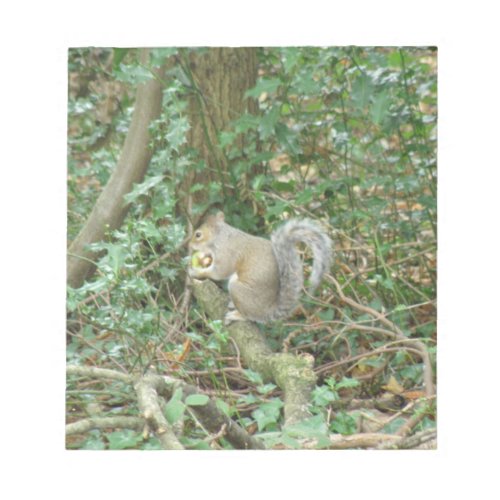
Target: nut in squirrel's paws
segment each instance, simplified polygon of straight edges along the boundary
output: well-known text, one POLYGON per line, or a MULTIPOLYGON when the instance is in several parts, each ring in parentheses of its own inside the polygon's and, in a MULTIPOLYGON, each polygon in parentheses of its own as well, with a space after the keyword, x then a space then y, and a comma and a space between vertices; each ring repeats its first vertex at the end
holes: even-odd
POLYGON ((191 258, 191 264, 193 268, 207 268, 211 266, 213 261, 213 257, 209 253, 205 253, 200 251, 194 252, 191 258))
POLYGON ((188 273, 191 278, 196 279, 205 279, 209 277, 209 274, 213 266, 213 256, 209 253, 198 251, 191 256, 191 262, 188 268, 188 273))

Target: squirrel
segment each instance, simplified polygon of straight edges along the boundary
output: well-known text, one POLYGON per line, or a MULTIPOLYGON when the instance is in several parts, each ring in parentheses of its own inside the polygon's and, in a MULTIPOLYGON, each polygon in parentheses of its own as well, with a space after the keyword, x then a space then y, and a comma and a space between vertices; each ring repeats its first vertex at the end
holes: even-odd
POLYGON ((295 243, 303 242, 313 250, 313 262, 309 292, 313 292, 330 266, 332 250, 330 237, 314 221, 307 219, 291 219, 271 234, 270 240, 248 234, 226 223, 222 211, 216 214, 208 216, 202 224, 194 233, 189 243, 192 259, 188 271, 191 277, 197 279, 228 280, 228 288, 231 299, 228 312, 225 317, 225 323, 247 320, 263 323, 288 317, 295 309, 300 297, 304 280, 302 262, 295 243))

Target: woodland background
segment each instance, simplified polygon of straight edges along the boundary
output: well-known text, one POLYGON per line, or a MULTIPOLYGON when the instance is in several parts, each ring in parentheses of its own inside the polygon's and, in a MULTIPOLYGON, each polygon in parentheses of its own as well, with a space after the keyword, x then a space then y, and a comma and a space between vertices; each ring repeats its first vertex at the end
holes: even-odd
POLYGON ((436 447, 436 229, 437 51, 431 47, 291 47, 283 48, 115 49, 95 48, 69 49, 68 154, 67 445, 70 449, 383 448, 436 447), (254 234, 267 235, 287 217, 311 216, 328 228, 336 251, 331 273, 315 297, 308 297, 292 319, 262 328, 271 350, 288 354, 291 360, 310 359, 314 382, 308 393, 310 417, 287 423, 287 382, 275 380, 248 357, 235 332, 224 328, 209 304, 218 290, 193 290, 186 279, 186 239, 203 214, 214 208, 222 208, 231 224, 254 234))

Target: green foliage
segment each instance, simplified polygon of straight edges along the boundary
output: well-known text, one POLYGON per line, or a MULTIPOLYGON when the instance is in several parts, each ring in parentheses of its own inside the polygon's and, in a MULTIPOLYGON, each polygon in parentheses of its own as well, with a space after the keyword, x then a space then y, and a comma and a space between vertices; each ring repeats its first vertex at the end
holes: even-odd
POLYGON ((203 406, 207 404, 209 400, 209 396, 202 394, 192 394, 194 395, 189 395, 186 399, 185 403, 189 406, 203 406))
MULTIPOLYGON (((322 303, 307 298, 306 307, 320 325, 294 336, 291 348, 312 353, 316 366, 333 365, 332 375, 313 390, 312 419, 277 437, 283 423, 281 392, 257 373, 245 369, 236 380, 225 374, 229 339, 223 323, 206 321, 194 306, 186 317, 180 306, 185 288, 186 195, 206 194, 206 203, 193 206, 190 214, 195 218, 209 206, 222 204, 230 223, 252 233, 266 235, 286 217, 307 216, 321 220, 331 231, 337 256, 332 272, 345 294, 384 316, 410 337, 423 339, 435 360, 436 234, 436 166, 437 110, 436 54, 432 48, 334 47, 259 48, 259 79, 244 95, 258 103, 258 113, 231 114, 232 124, 218 131, 216 149, 229 162, 227 185, 236 186, 236 196, 224 197, 226 186, 214 181, 188 183, 191 175, 207 169, 203 156, 189 145, 190 118, 188 101, 198 94, 184 68, 174 62, 163 81, 162 115, 150 126, 152 155, 147 177, 124 198, 131 208, 121 229, 108 232, 104 240, 95 244, 97 273, 80 288, 68 290, 68 362, 111 367, 131 372, 153 366, 161 372, 167 371, 220 392, 217 405, 243 425, 265 434, 270 442, 298 448, 302 438, 317 438, 319 447, 326 446, 328 432, 350 434, 356 430, 352 415, 332 408, 347 395, 375 396, 390 373, 407 389, 422 384, 422 360, 407 351, 370 354, 386 342, 365 328, 384 327, 371 316, 337 301, 329 284, 319 291, 322 303), (365 376, 377 372, 372 381, 365 376), (341 362, 356 357, 352 364, 341 362)), ((77 235, 118 161, 131 118, 136 86, 152 78, 152 69, 162 65, 166 58, 182 55, 178 48, 153 49, 147 64, 140 63, 136 49, 71 49, 69 54, 68 149, 68 240, 77 235)), ((163 408, 169 423, 183 422, 189 431, 182 439, 187 447, 206 449, 208 436, 195 423, 190 408, 208 402, 202 394, 183 399, 178 392, 163 408)), ((79 446, 88 449, 157 448, 158 440, 141 440, 138 433, 119 431, 110 433, 90 432, 79 446)), ((106 406, 106 412, 117 410, 138 414, 132 396, 120 389, 108 396, 117 406, 106 406)), ((283 339, 297 327, 285 324, 266 326, 273 349, 281 349, 283 339)), ((71 399, 77 409, 85 406, 90 400, 71 399)), ((182 49, 200 54, 209 49, 182 49)))
POLYGON ((331 431, 337 433, 347 435, 355 433, 357 429, 356 421, 354 417, 344 412, 337 412, 335 418, 330 426, 331 431))
POLYGON ((142 442, 142 436, 138 433, 131 430, 124 429, 126 430, 115 431, 107 435, 107 439, 109 443, 109 449, 116 450, 130 449, 134 448, 142 442))
POLYGON ((266 430, 278 430, 278 423, 280 419, 281 410, 283 406, 283 402, 277 398, 273 398, 265 402, 260 403, 258 408, 252 412, 252 416, 256 423, 260 432, 266 430))
MULTIPOLYGON (((347 389, 354 389, 359 388, 360 384, 357 379, 344 377, 338 382, 333 378, 326 379, 324 385, 316 387, 313 392, 313 411, 321 415, 326 415, 325 411, 329 409, 333 403, 342 400, 341 396, 338 392, 347 389)), ((350 415, 342 411, 337 411, 333 419, 330 423, 329 428, 330 432, 348 435, 354 433, 357 427, 356 420, 350 415)))
POLYGON ((297 439, 315 439, 317 442, 317 448, 327 447, 330 442, 328 438, 329 434, 327 424, 321 416, 317 415, 301 421, 301 422, 287 426, 285 432, 285 436, 297 439))
POLYGON ((87 450, 102 450, 106 449, 106 445, 102 439, 99 432, 95 431, 90 431, 87 438, 80 445, 80 449, 87 450))
POLYGON ((186 404, 182 400, 182 389, 177 389, 171 398, 165 406, 164 411, 165 417, 170 424, 174 424, 183 418, 186 408, 186 404))

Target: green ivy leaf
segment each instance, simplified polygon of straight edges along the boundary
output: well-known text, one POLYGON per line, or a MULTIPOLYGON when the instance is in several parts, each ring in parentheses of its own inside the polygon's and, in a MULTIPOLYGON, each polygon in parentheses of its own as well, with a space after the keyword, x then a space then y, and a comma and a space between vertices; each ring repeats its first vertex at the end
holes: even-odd
POLYGON ((333 391, 332 391, 326 386, 318 386, 313 391, 313 400, 315 405, 323 407, 338 399, 338 395, 333 391))
POLYGON ((173 120, 169 123, 168 130, 166 134, 165 138, 169 145, 174 151, 179 152, 180 146, 187 142, 186 134, 190 128, 188 118, 184 116, 173 120))
POLYGON ((352 97, 353 101, 357 104, 358 109, 364 109, 368 104, 373 93, 373 84, 370 77, 366 75, 361 75, 352 83, 352 97))
POLYGON ((168 226, 166 230, 166 237, 170 245, 174 248, 180 245, 184 239, 185 235, 185 226, 179 223, 175 223, 168 226))
POLYGON ((323 311, 318 311, 317 315, 321 320, 325 322, 333 320, 335 316, 335 312, 333 308, 329 308, 331 309, 326 309, 323 311))
POLYGON ((206 405, 209 401, 209 397, 207 395, 201 394, 193 394, 188 396, 187 396, 185 400, 185 404, 189 406, 202 406, 206 405))
POLYGON ((268 206, 267 212, 269 216, 276 216, 280 217, 281 216, 290 209, 290 203, 285 200, 279 200, 268 206))
POLYGON ((272 392, 277 387, 276 385, 272 383, 267 383, 269 384, 260 385, 262 386, 257 387, 258 392, 261 394, 268 394, 272 392))
POLYGON ((260 123, 260 117, 247 113, 245 113, 232 123, 233 126, 236 133, 244 133, 249 130, 253 130, 257 129, 260 123))
POLYGON ((117 71, 119 67, 124 58, 129 51, 131 49, 125 48, 113 48, 113 70, 117 71))
POLYGON ((128 64, 120 63, 117 68, 114 72, 117 80, 121 81, 135 85, 145 82, 152 79, 153 75, 151 71, 147 68, 136 64, 128 64))
POLYGON ((337 389, 348 388, 354 388, 359 387, 360 383, 357 379, 345 377, 343 377, 342 380, 336 383, 336 387, 337 389))
POLYGON ((382 125, 388 115, 389 107, 391 99, 388 91, 382 91, 376 96, 374 101, 371 106, 370 111, 370 115, 374 123, 378 125, 382 125))
POLYGON ((387 424, 381 429, 383 433, 390 434, 395 434, 401 427, 401 426, 405 424, 406 420, 402 417, 397 417, 397 418, 391 421, 387 424))
POLYGON ((190 437, 183 436, 181 441, 184 446, 188 449, 193 450, 213 450, 213 448, 211 448, 210 444, 201 439, 195 438, 197 439, 188 438, 190 437))
POLYGON ((157 67, 161 66, 167 58, 171 57, 177 54, 179 48, 171 47, 164 47, 158 48, 150 49, 150 59, 152 66, 157 67))
POLYGON ((404 304, 399 304, 393 309, 393 313, 405 311, 408 309, 408 308, 409 307, 404 304))
POLYGON ((231 418, 232 413, 231 408, 228 403, 227 404, 224 400, 216 398, 215 403, 218 409, 227 416, 231 418))
POLYGON ((295 200, 297 204, 301 206, 306 205, 312 201, 314 196, 314 194, 313 190, 309 188, 306 188, 300 192, 297 196, 295 200))
POLYGON ((285 446, 290 449, 300 449, 302 446, 299 440, 296 439, 287 434, 283 434, 279 440, 279 442, 285 446))
POLYGON ((349 435, 356 432, 357 428, 356 420, 351 416, 344 412, 339 411, 333 421, 330 425, 331 430, 334 432, 345 435, 349 435))
POLYGON ((272 430, 275 426, 275 424, 279 421, 281 408, 283 407, 283 403, 278 399, 273 399, 265 403, 261 404, 257 409, 252 412, 252 416, 255 420, 258 426, 259 432, 267 428, 272 430))
POLYGON ((282 83, 279 78, 261 78, 253 88, 246 91, 245 93, 245 97, 249 97, 258 98, 261 94, 266 93, 274 93, 282 83))
POLYGON ((250 369, 243 369, 244 373, 247 379, 251 382, 257 385, 261 385, 263 384, 263 380, 261 374, 250 369))
POLYGON ((232 144, 236 138, 237 137, 237 133, 228 131, 223 131, 219 133, 219 146, 223 148, 232 144))
POLYGON ((106 245, 107 249, 107 261, 113 272, 115 276, 117 276, 124 263, 128 254, 127 250, 119 244, 110 244, 106 245))
POLYGON ((275 133, 275 127, 280 117, 280 106, 276 105, 271 108, 262 118, 259 125, 259 129, 260 139, 265 140, 271 136, 275 133))
POLYGON ((124 196, 124 200, 128 203, 131 203, 141 196, 145 195, 153 188, 163 181, 164 181, 164 175, 159 175, 157 176, 152 176, 147 178, 142 182, 134 185, 131 191, 124 196))
POLYGON ((272 188, 279 192, 288 192, 290 193, 295 191, 296 187, 296 182, 294 179, 290 179, 290 180, 286 182, 282 181, 273 181, 272 184, 272 188))
POLYGON ((165 416, 167 420, 170 424, 173 424, 182 418, 185 412, 186 406, 182 400, 182 389, 178 388, 175 391, 172 397, 166 405, 164 410, 165 416))
POLYGON ((139 233, 149 240, 158 241, 156 242, 161 242, 164 236, 158 227, 151 219, 146 220, 138 221, 137 228, 139 233))
POLYGON ((103 441, 100 436, 92 436, 87 439, 84 442, 80 447, 80 449, 87 450, 103 450, 107 447, 103 441))
POLYGON ((434 210, 438 209, 437 208, 437 201, 435 197, 434 196, 426 195, 420 195, 416 200, 426 208, 434 210))
POLYGON ((135 431, 130 430, 126 429, 127 430, 122 430, 113 432, 107 436, 109 443, 109 448, 113 450, 121 450, 129 448, 135 448, 143 440, 141 435, 135 431))
POLYGON ((318 447, 320 448, 329 446, 330 442, 329 437, 328 427, 322 415, 317 415, 301 421, 297 423, 286 427, 285 433, 292 437, 301 438, 316 439, 318 447))
POLYGON ((309 72, 301 72, 297 77, 294 82, 291 92, 299 94, 299 95, 304 94, 310 96, 315 96, 321 93, 321 87, 320 83, 314 80, 312 76, 309 72))
POLYGON ((290 74, 300 61, 302 50, 297 48, 292 47, 288 48, 281 48, 283 67, 286 73, 290 74))
POLYGON ((142 450, 163 450, 162 444, 161 443, 158 439, 153 436, 151 437, 150 437, 148 441, 144 443, 141 447, 142 450))
POLYGON ((288 126, 282 123, 277 123, 275 129, 277 138, 281 145, 292 154, 297 155, 302 151, 298 143, 297 134, 291 130, 288 126))

